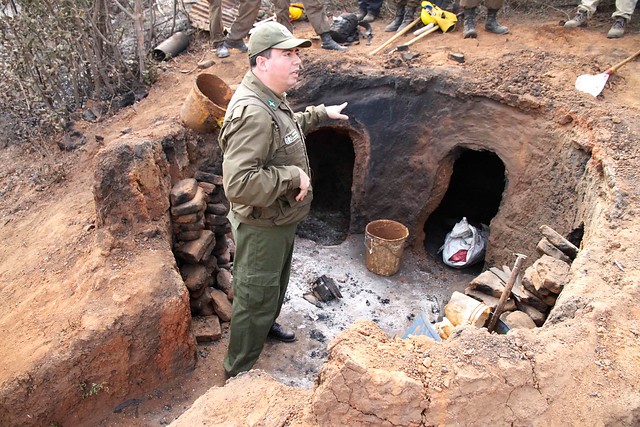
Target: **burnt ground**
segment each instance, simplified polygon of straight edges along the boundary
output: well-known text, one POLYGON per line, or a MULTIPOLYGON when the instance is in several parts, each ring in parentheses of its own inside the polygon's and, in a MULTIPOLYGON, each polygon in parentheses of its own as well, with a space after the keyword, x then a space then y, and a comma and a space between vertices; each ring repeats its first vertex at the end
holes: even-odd
MULTIPOLYGON (((74 152, 60 152, 54 140, 13 144, 2 150, 0 237, 5 243, 0 251, 1 298, 0 349, 2 406, 10 425, 49 424, 140 426, 166 424, 177 418, 211 387, 224 385, 221 364, 227 341, 226 328, 220 341, 198 346, 192 371, 152 382, 146 376, 120 378, 118 384, 126 384, 126 393, 91 370, 97 367, 81 362, 62 376, 69 379, 59 386, 41 381, 41 372, 55 372, 62 349, 71 348, 78 354, 91 355, 91 332, 100 330, 111 314, 95 296, 118 302, 120 310, 136 312, 145 301, 126 294, 125 288, 170 262, 160 253, 167 248, 155 241, 152 233, 122 250, 111 250, 106 265, 99 260, 102 235, 95 231, 96 212, 92 193, 94 160, 98 151, 127 133, 145 132, 149 137, 161 136, 163 123, 175 121, 180 103, 190 88, 199 60, 213 57, 216 63, 206 70, 223 78, 233 89, 246 70, 246 57, 236 53, 221 62, 201 44, 162 66, 160 74, 147 99, 97 123, 76 123, 89 142, 74 152), (47 409, 47 404, 66 391, 86 396, 71 408, 47 409), (27 411, 19 403, 38 395, 41 399, 27 411), (125 267, 134 260, 139 263, 133 274, 125 267), (142 261, 135 247, 148 251, 142 261)), ((539 352, 538 364, 553 374, 555 364, 575 358, 585 363, 586 368, 553 381, 538 371, 538 392, 521 392, 521 405, 545 406, 537 400, 542 393, 549 402, 572 399, 565 416, 579 426, 591 414, 598 423, 632 425, 638 401, 629 391, 637 388, 638 317, 631 293, 625 305, 607 306, 610 286, 623 296, 637 285, 637 241, 638 171, 638 127, 640 66, 636 60, 620 70, 597 100, 576 92, 572 85, 577 75, 602 71, 637 50, 640 36, 636 19, 623 40, 606 40, 609 19, 601 12, 590 28, 566 31, 558 24, 574 12, 546 9, 544 15, 509 15, 502 19, 513 33, 504 37, 486 34, 480 25, 478 40, 463 40, 460 31, 449 34, 434 34, 410 48, 418 57, 403 61, 401 54, 366 56, 385 37, 382 21, 375 22, 373 46, 353 45, 348 56, 321 50, 315 38, 314 47, 302 53, 310 74, 326 72, 329 79, 341 70, 388 77, 422 69, 452 69, 468 78, 455 88, 463 98, 477 93, 507 105, 552 111, 557 120, 572 114, 589 137, 566 142, 590 148, 599 161, 592 168, 603 169, 615 196, 601 196, 607 192, 593 182, 587 198, 603 197, 607 202, 590 201, 594 227, 586 235, 591 246, 576 268, 575 291, 566 297, 563 312, 573 328, 570 336, 557 331, 557 321, 543 329, 544 337, 517 336, 522 353, 539 352), (463 52, 467 61, 460 65, 447 58, 450 52, 463 52), (586 395, 562 395, 570 387, 588 390, 586 395), (584 302, 587 288, 600 302, 584 302), (625 265, 621 272, 602 252, 625 265), (622 402, 627 404, 629 418, 620 417, 622 402), (543 358, 549 348, 555 349, 552 357, 543 358), (571 322, 582 309, 586 314, 571 322)), ((293 344, 268 343, 257 366, 285 384, 313 391, 318 372, 329 354, 328 342, 358 319, 372 320, 389 336, 400 335, 423 308, 437 316, 451 291, 463 288, 470 277, 447 268, 419 248, 407 248, 399 274, 385 279, 368 272, 363 264, 364 252, 362 230, 357 230, 340 245, 318 244, 302 238, 298 241, 292 284, 281 322, 296 327, 299 339, 293 344), (314 279, 325 273, 337 280, 345 298, 315 307, 300 298, 314 279)), ((491 356, 495 350, 508 355, 507 344, 490 344, 466 332, 448 351, 476 355, 475 364, 490 373, 499 363, 491 356)), ((242 410, 244 378, 238 378, 225 387, 229 394, 229 420, 242 419, 251 410, 242 410)), ((360 343, 378 356, 379 369, 393 370, 404 364, 392 361, 396 343, 360 343)), ((131 363, 139 363, 130 348, 138 337, 134 333, 131 343, 105 349, 114 372, 127 354, 131 363)), ((467 415, 460 415, 452 402, 449 421, 472 424, 482 412, 471 404, 467 415)), ((552 402, 539 416, 552 424, 562 423, 561 413, 552 402)), ((377 337, 368 329, 361 334, 347 333, 341 345, 353 345, 357 354, 358 337, 377 337)), ((515 411, 511 423, 526 424, 536 416, 515 411)), ((431 378, 442 390, 446 373, 443 368, 431 378)), ((297 36, 314 36, 305 22, 296 29, 297 36)), ((434 360, 449 360, 438 350, 430 350, 434 360)), ((498 393, 495 386, 486 378, 485 389, 498 393)), ((469 394, 451 391, 451 400, 460 395, 467 399, 469 394)), ((107 328, 118 331, 117 320, 107 328)), ((497 415, 498 425, 508 419, 497 415)), ((502 384, 509 382, 494 372, 502 384)))

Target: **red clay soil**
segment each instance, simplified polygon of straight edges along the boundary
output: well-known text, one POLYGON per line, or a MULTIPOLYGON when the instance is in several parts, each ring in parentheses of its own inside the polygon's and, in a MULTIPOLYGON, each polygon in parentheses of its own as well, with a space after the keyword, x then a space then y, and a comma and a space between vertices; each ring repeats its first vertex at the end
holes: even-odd
MULTIPOLYGON (((567 17, 555 10, 542 18, 512 16, 502 19, 513 33, 505 36, 487 34, 480 25, 477 40, 463 40, 460 30, 450 34, 433 34, 410 48, 421 55, 409 63, 412 68, 459 70, 469 79, 460 85, 460 96, 489 98, 506 105, 543 111, 549 121, 567 126, 566 142, 591 153, 584 180, 576 191, 585 233, 580 252, 571 269, 571 277, 544 327, 491 336, 485 329, 462 327, 443 345, 421 337, 405 340, 390 338, 371 322, 357 323, 328 345, 329 356, 312 391, 287 387, 259 370, 225 382, 220 368, 228 337, 208 346, 197 346, 191 334, 188 298, 172 256, 166 224, 168 200, 153 199, 145 188, 170 188, 168 164, 153 143, 135 152, 130 140, 189 139, 181 133, 178 112, 203 59, 212 58, 216 63, 207 69, 235 88, 248 67, 246 57, 236 52, 220 61, 202 43, 164 65, 147 98, 97 123, 76 123, 89 142, 77 151, 59 152, 54 140, 11 144, 1 150, 0 199, 0 358, 0 425, 87 425, 142 426, 172 423, 176 426, 213 425, 639 425, 640 421, 640 284, 639 201, 640 183, 640 61, 622 67, 597 99, 577 92, 573 86, 577 75, 598 72, 634 53, 640 45, 637 23, 622 40, 606 39, 607 21, 586 29, 567 31, 557 23, 567 17), (122 175, 108 177, 112 182, 129 181, 137 190, 128 195, 134 203, 106 194, 100 203, 115 212, 121 202, 129 220, 118 224, 96 209, 93 190, 108 165, 100 153, 109 147, 122 151, 122 175), (448 59, 450 52, 465 53, 463 65, 448 59), (153 170, 147 176, 135 175, 141 170, 153 170)), ((336 70, 347 69, 370 73, 403 73, 409 66, 396 54, 366 55, 387 37, 383 22, 374 22, 374 44, 351 46, 347 55, 323 50, 315 45, 301 54, 304 61, 336 70)), ((314 36, 307 23, 296 29, 297 36, 314 36)))

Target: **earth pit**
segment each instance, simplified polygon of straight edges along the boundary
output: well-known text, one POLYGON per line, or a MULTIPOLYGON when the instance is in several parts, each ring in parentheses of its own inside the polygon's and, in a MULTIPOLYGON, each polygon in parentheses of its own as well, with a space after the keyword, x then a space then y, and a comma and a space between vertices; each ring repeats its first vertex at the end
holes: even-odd
MULTIPOLYGON (((215 135, 194 135, 177 122, 177 112, 161 114, 146 122, 132 113, 126 118, 135 130, 126 134, 115 128, 95 156, 95 173, 88 180, 94 194, 59 198, 78 211, 95 202, 96 231, 78 240, 86 249, 62 284, 30 297, 18 287, 4 287, 18 314, 23 306, 38 307, 32 322, 50 338, 43 348, 24 340, 13 351, 26 356, 6 365, 1 390, 3 425, 82 424, 149 425, 144 405, 167 404, 177 395, 161 393, 163 385, 196 372, 204 378, 196 387, 203 395, 200 401, 186 400, 152 422, 171 422, 190 406, 174 425, 193 425, 200 415, 210 421, 248 423, 256 419, 286 420, 289 425, 314 425, 557 424, 570 419, 575 426, 590 423, 633 425, 638 419, 638 367, 637 258, 633 257, 637 222, 637 119, 633 105, 622 114, 614 90, 606 106, 572 95, 547 99, 548 103, 487 84, 477 73, 462 76, 458 68, 448 66, 378 72, 354 63, 351 71, 333 62, 309 59, 301 84, 290 96, 295 104, 349 102, 349 123, 325 123, 309 137, 310 154, 322 170, 317 178, 338 177, 340 181, 317 186, 341 195, 335 201, 349 207, 348 214, 326 202, 327 216, 317 215, 314 234, 338 236, 321 244, 300 236, 283 324, 295 326, 299 339, 292 347, 269 342, 256 368, 260 370, 229 380, 223 388, 223 380, 207 378, 199 366, 218 367, 226 341, 198 346, 191 335, 187 293, 172 255, 168 196, 172 184, 199 171, 219 169, 215 135), (448 270, 433 254, 442 225, 460 213, 454 208, 470 194, 456 185, 461 168, 463 180, 470 181, 465 161, 486 165, 479 190, 495 190, 471 206, 488 220, 491 234, 484 266, 512 265, 514 252, 534 254, 541 224, 548 224, 565 236, 584 232, 579 254, 571 268, 571 278, 543 327, 493 336, 478 328, 461 328, 443 345, 421 338, 399 339, 416 315, 426 310, 436 319, 453 290, 462 290, 476 272, 448 270), (364 269, 363 228, 369 221, 380 218, 396 219, 410 228, 410 238, 398 275, 379 278, 364 269), (321 273, 336 278, 344 298, 316 308, 300 297, 321 273), (77 294, 84 297, 64 312, 64 329, 52 318, 42 318, 42 310, 77 294), (108 384, 109 392, 84 397, 77 384, 108 384), (311 145, 330 145, 321 150, 331 161, 322 164, 311 145)), ((566 66, 551 55, 531 55, 532 67, 566 66)), ((20 274, 4 269, 3 277, 20 284, 20 274)), ((145 108, 170 100, 152 95, 145 108)), ((49 218, 65 213, 52 203, 49 218)), ((186 82, 175 93, 186 94, 186 82)), ((226 76, 229 85, 240 80, 226 76)))

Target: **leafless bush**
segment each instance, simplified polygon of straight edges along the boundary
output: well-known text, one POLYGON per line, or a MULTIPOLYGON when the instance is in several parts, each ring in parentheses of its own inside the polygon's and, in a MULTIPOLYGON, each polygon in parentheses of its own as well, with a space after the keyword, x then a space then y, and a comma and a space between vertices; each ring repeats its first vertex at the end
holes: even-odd
MULTIPOLYGON (((62 129, 71 112, 82 107, 88 98, 111 103, 119 96, 150 83, 153 79, 153 66, 147 55, 157 35, 156 24, 157 0, 7 0, 0 3, 0 122, 10 125, 4 128, 4 139, 28 138, 34 135, 62 129)), ((173 0, 173 16, 175 24, 178 0, 173 0)))

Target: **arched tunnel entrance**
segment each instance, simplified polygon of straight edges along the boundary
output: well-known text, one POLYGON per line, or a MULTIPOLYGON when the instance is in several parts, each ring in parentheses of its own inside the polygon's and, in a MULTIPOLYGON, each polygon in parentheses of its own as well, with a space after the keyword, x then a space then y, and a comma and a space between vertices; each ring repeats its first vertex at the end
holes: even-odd
MULTIPOLYGON (((488 151, 477 151, 469 149, 459 149, 454 154, 454 162, 448 188, 441 202, 429 217, 424 226, 425 238, 424 245, 426 252, 435 256, 444 242, 447 233, 451 231, 455 224, 465 216, 470 224, 481 229, 483 224, 488 225, 499 210, 506 181, 504 163, 495 153, 488 151)), ((477 265, 482 266, 482 262, 477 265)))
POLYGON ((306 137, 306 144, 312 173, 311 177, 314 197, 311 207, 310 215, 298 226, 298 235, 325 245, 332 245, 341 243, 348 236, 350 220, 351 193, 355 155, 352 141, 347 132, 343 130, 325 127, 311 133, 306 137))

